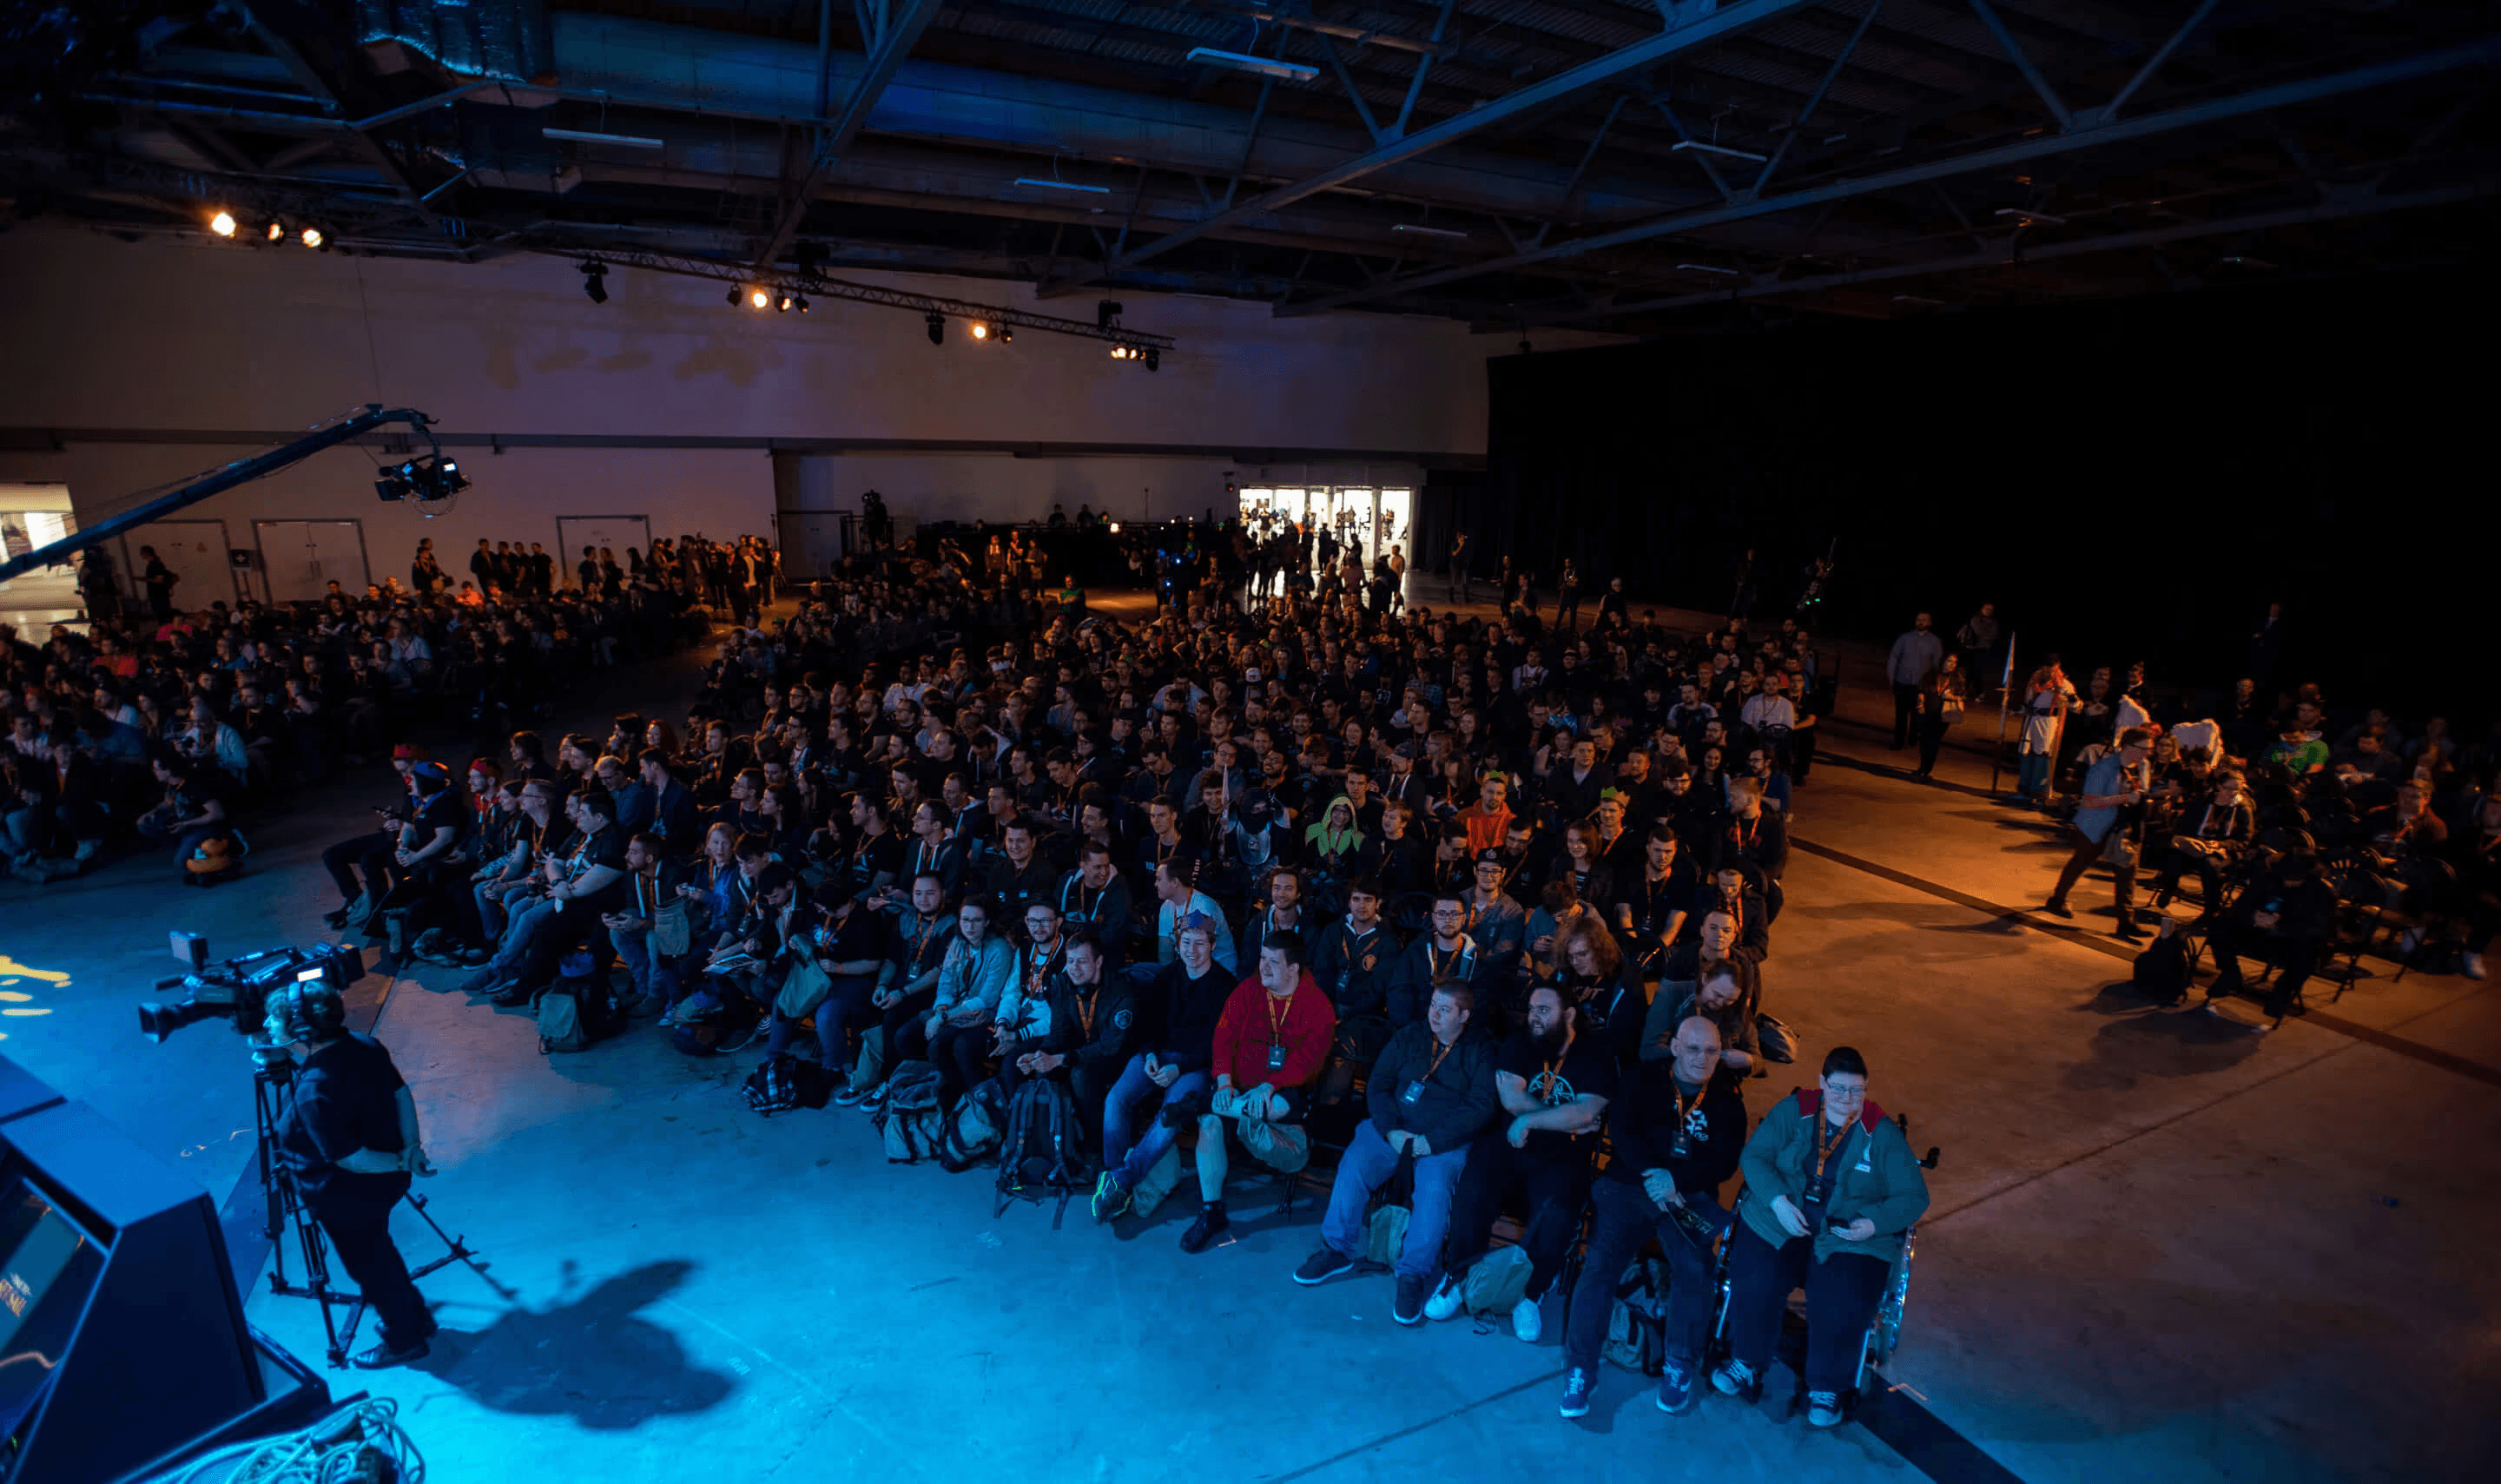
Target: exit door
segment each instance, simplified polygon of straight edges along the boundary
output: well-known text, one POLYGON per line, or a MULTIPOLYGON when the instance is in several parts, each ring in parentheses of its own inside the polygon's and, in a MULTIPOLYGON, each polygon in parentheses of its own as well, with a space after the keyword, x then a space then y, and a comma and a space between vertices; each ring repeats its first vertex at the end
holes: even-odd
POLYGON ((254 521, 268 601, 272 603, 317 602, 325 596, 333 580, 350 596, 359 595, 370 581, 360 525, 357 520, 254 521))

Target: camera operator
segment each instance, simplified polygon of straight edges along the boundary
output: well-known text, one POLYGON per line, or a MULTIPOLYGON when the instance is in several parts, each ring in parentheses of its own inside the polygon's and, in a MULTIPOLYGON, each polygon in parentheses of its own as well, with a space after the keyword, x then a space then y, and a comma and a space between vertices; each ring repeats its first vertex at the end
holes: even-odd
POLYGON ((388 1214, 410 1188, 411 1176, 436 1172, 422 1147, 415 1103, 386 1050, 373 1039, 345 1032, 345 1005, 335 985, 315 981, 286 986, 268 1000, 263 1028, 271 1043, 284 1048, 296 1067, 275 1131, 276 1151, 363 1299, 381 1320, 381 1342, 351 1357, 357 1368, 376 1369, 405 1364, 429 1354, 427 1338, 437 1328, 389 1233, 388 1214))
POLYGON ((1713 1386, 1725 1395, 1754 1400, 1780 1333, 1789 1292, 1805 1288, 1809 1333, 1804 1371, 1810 1426, 1828 1429, 1841 1421, 1840 1395, 1854 1373, 1862 1336, 1877 1310, 1907 1230, 1930 1204, 1924 1177, 1901 1131, 1866 1097, 1867 1068, 1856 1049, 1837 1046, 1823 1060, 1819 1089, 1799 1089, 1774 1106, 1749 1140, 1740 1159, 1746 1181, 1729 1252, 1730 1296, 1726 1323, 1732 1356, 1713 1376, 1713 1386))

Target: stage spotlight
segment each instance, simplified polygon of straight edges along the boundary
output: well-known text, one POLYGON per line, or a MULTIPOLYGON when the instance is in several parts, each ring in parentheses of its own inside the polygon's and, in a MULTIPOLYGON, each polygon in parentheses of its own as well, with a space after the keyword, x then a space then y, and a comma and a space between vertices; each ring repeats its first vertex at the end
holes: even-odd
POLYGON ((1002 327, 997 335, 1001 343, 1013 343, 1013 328, 1002 327))
POLYGON ((1145 350, 1144 355, 1147 367, 1151 372, 1159 370, 1159 361, 1160 355, 1159 348, 1150 346, 1145 350))
POLYGON ((795 295, 792 301, 792 306, 798 313, 805 313, 809 312, 809 302, 804 295, 795 295))
POLYGON ((211 232, 222 238, 232 238, 237 230, 237 222, 230 213, 219 211, 214 215, 209 224, 211 232))
POLYGON ((594 304, 605 304, 609 296, 604 284, 605 265, 595 260, 581 263, 580 269, 584 276, 584 292, 594 304))
POLYGON ((743 296, 740 289, 734 286, 727 291, 725 302, 734 307, 740 304, 743 296))
POLYGON ((1098 319, 1098 329, 1110 329, 1124 310, 1124 306, 1117 301, 1104 300, 1098 302, 1097 308, 1098 319))
POLYGON ((308 225, 302 230, 301 237, 302 244, 309 248, 319 249, 325 247, 327 240, 320 228, 308 225))
POLYGON ((989 328, 984 322, 975 321, 971 323, 969 332, 972 338, 978 341, 986 340, 989 336, 989 328))
POLYGON ((793 295, 785 291, 778 295, 775 302, 775 308, 777 312, 787 312, 792 308, 794 301, 793 295))
POLYGON ((1115 344, 1110 352, 1111 357, 1117 359, 1125 359, 1128 353, 1126 346, 1115 344))
POLYGON ((925 315, 926 333, 929 341, 934 346, 943 345, 945 330, 945 320, 943 315, 936 312, 930 312, 925 315))
POLYGON ((274 219, 269 222, 266 231, 266 240, 272 242, 278 242, 283 240, 285 234, 283 226, 280 221, 274 219))
POLYGON ((767 290, 759 285, 750 290, 749 301, 753 308, 760 310, 768 308, 772 302, 771 297, 767 290))

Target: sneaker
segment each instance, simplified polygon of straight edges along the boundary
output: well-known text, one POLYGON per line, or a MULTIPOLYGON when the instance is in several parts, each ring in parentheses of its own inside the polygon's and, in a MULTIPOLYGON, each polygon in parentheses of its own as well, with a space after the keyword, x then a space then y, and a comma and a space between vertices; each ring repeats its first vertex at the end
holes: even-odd
POLYGON ((1593 1382, 1590 1371, 1575 1367, 1567 1372, 1564 1390, 1559 1408, 1560 1414, 1564 1419, 1576 1419, 1586 1415, 1590 1409, 1589 1400, 1593 1382))
POLYGON ((745 1050, 769 1033, 771 1016, 759 1015, 743 1034, 732 1042, 720 1048, 725 1052, 733 1053, 745 1050))
POLYGON ((832 1094, 829 1101, 834 1106, 850 1106, 861 1101, 864 1095, 861 1090, 846 1085, 832 1094))
POLYGON ((471 994, 483 994, 491 990, 503 977, 502 972, 491 968, 485 968, 464 979, 459 986, 461 992, 471 994))
POLYGON ((1675 1357, 1668 1357, 1663 1364, 1655 1403, 1660 1410, 1671 1415, 1682 1415, 1691 1410, 1696 1402, 1695 1370, 1690 1364, 1675 1357))
POLYGON ((323 914, 321 921, 333 929, 343 929, 347 926, 353 904, 323 914))
POLYGON ((1445 1274, 1425 1303, 1424 1317, 1435 1322, 1447 1321, 1457 1316, 1461 1309, 1463 1297, 1460 1279, 1454 1274, 1445 1274))
POLYGON ((873 1115, 881 1111, 885 1099, 886 1091, 885 1086, 882 1083, 862 1094, 856 1106, 865 1114, 873 1115))
POLYGON ((1292 1275, 1295 1282, 1305 1286, 1317 1285, 1353 1270, 1354 1260, 1338 1253, 1335 1249, 1324 1246, 1302 1263, 1292 1275))
POLYGON ((517 981, 500 989, 490 996, 490 1003, 499 1007, 515 1007, 528 1004, 533 999, 532 992, 517 981))
POLYGON ((103 848, 105 842, 101 838, 77 841, 73 860, 82 867, 92 860, 103 848))
POLYGON ((1525 1343, 1536 1344, 1542 1336, 1542 1312, 1539 1303, 1534 1299, 1523 1297, 1515 1306, 1512 1312, 1512 1326, 1517 1338, 1525 1343))
POLYGON ((2074 914, 2063 899, 2052 899, 2046 903, 2042 909, 2045 913, 2063 919, 2072 919, 2074 914))
POLYGON ((479 968, 492 961, 495 952, 492 948, 479 947, 461 949, 459 956, 462 967, 479 968))
POLYGON ((1200 1213, 1183 1235, 1180 1245, 1184 1253, 1194 1254, 1201 1252, 1229 1228, 1229 1214, 1220 1203, 1204 1204, 1200 1213))
POLYGON ((425 1357, 431 1352, 425 1340, 419 1339, 403 1350, 392 1350, 386 1342, 380 1342, 351 1356, 350 1361, 356 1369, 373 1369, 401 1366, 425 1357))
POLYGON ((1829 1428, 1841 1423, 1842 1415, 1839 1396, 1835 1392, 1818 1390, 1808 1393, 1809 1409, 1807 1419, 1810 1426, 1817 1428, 1829 1428))
POLYGON ((1712 1385, 1720 1393, 1729 1397, 1747 1398, 1759 1392, 1760 1381, 1749 1364, 1733 1359, 1712 1374, 1712 1385))
POLYGON ((1397 1324, 1412 1327, 1423 1323, 1423 1305, 1426 1298, 1427 1280, 1423 1275, 1398 1274, 1395 1279, 1392 1317, 1397 1324))
POLYGON ((1110 1222, 1129 1208, 1131 1189, 1117 1170, 1107 1170, 1101 1173, 1090 1201, 1090 1207, 1093 1218, 1098 1224, 1110 1222))
POLYGON ((2469 951, 2462 954, 2461 963, 2461 971, 2468 979, 2480 981, 2486 976, 2482 953, 2469 951))

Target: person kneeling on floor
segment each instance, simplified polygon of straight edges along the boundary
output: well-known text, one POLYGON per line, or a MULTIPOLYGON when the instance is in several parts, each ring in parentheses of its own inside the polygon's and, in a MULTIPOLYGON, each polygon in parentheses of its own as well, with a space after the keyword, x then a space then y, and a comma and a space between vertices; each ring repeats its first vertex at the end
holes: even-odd
POLYGON ((1270 931, 1259 951, 1257 975, 1237 985, 1220 1013, 1211 1048, 1216 1087, 1197 1118, 1196 1165, 1203 1209, 1181 1238, 1184 1252, 1199 1253, 1230 1226, 1222 1194, 1229 1168, 1228 1129, 1259 1163, 1292 1176, 1310 1162, 1310 1139, 1301 1123, 1310 1106, 1311 1085, 1319 1073, 1335 1033, 1335 1012, 1305 965, 1304 940, 1290 931, 1270 931))
POLYGON ((1732 1219, 1718 1202, 1718 1190, 1737 1169, 1747 1131, 1741 1072, 1721 1065, 1719 1029, 1708 1017, 1692 1016, 1681 1023, 1670 1040, 1670 1060, 1638 1064, 1609 1112, 1610 1163, 1590 1193, 1596 1219, 1575 1292, 1564 1344, 1567 1371, 1561 1413, 1566 1419, 1586 1415, 1618 1282, 1630 1260, 1655 1233, 1670 1274, 1658 1406, 1673 1415, 1692 1408, 1697 1375, 1716 1307, 1717 1244, 1732 1219))
POLYGON ((1807 1295, 1808 1342, 1804 1375, 1811 1426, 1831 1428, 1841 1420, 1841 1394, 1853 1379, 1862 1339, 1903 1251, 1903 1235, 1930 1204, 1924 1176, 1901 1131, 1867 1097, 1868 1068, 1854 1047, 1835 1047, 1822 1062, 1819 1088, 1797 1090, 1772 1108, 1747 1143, 1740 1162, 1746 1180, 1728 1260, 1731 1285, 1727 1321, 1731 1357, 1711 1378, 1721 1394, 1754 1400, 1777 1341, 1789 1293, 1803 1285, 1807 1295))
POLYGON ((1548 982, 1530 990, 1524 1024, 1501 1043, 1493 1079, 1505 1114, 1473 1141, 1458 1184, 1442 1280, 1425 1305, 1426 1318, 1446 1321, 1460 1312, 1467 1270, 1484 1254, 1501 1204, 1515 1188, 1524 1193, 1529 1214, 1522 1244, 1531 1263, 1527 1286, 1510 1314, 1517 1337, 1534 1344, 1542 1336, 1540 1302, 1560 1271, 1580 1226, 1591 1180, 1591 1164, 1606 1107, 1617 1092, 1617 1072, 1611 1046, 1597 1034, 1583 1035, 1578 1014, 1560 987, 1548 982))
POLYGON ((1495 1051, 1485 1038, 1468 1033, 1476 996, 1464 983, 1435 985, 1423 1019, 1398 1030, 1370 1071, 1366 1090, 1369 1112, 1341 1159, 1321 1230, 1324 1245, 1295 1270, 1295 1282, 1314 1286, 1351 1270, 1364 1250, 1366 1211, 1372 1193, 1390 1178, 1402 1157, 1412 1159, 1414 1191, 1407 1229, 1395 1268, 1392 1319, 1407 1326, 1422 1323, 1424 1303, 1449 1223, 1453 1193, 1467 1158, 1469 1143, 1500 1111, 1494 1082, 1495 1051))

